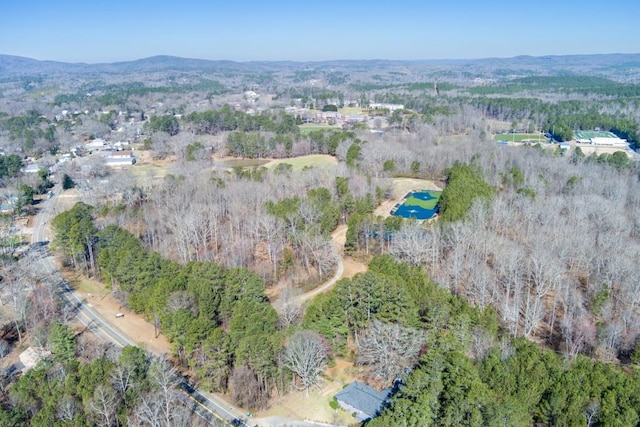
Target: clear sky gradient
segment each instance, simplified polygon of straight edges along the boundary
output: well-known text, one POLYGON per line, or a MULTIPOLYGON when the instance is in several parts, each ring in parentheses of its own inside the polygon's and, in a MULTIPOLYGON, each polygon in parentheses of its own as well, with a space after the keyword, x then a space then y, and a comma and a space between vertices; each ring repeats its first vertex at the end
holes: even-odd
POLYGON ((468 59, 472 58, 605 53, 640 53, 640 47, 640 1, 636 0, 554 0, 522 1, 516 0, 386 0, 382 1, 290 0, 173 0, 1 0, 0 5, 0 53, 46 60, 95 63, 132 60, 158 55, 169 55, 192 58, 244 61, 278 60, 315 61, 338 59, 468 59))

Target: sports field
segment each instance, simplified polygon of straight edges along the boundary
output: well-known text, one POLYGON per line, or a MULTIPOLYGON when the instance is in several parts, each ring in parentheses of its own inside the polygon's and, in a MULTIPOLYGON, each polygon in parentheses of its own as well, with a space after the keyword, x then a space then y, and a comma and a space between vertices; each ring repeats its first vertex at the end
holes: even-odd
POLYGON ((531 141, 547 141, 543 134, 539 133, 505 133, 499 134, 494 135, 494 141, 512 141, 516 142, 531 141))
POLYGON ((577 141, 578 139, 582 140, 586 140, 596 138, 619 138, 614 134, 607 131, 593 131, 575 130, 574 133, 574 137, 577 141))

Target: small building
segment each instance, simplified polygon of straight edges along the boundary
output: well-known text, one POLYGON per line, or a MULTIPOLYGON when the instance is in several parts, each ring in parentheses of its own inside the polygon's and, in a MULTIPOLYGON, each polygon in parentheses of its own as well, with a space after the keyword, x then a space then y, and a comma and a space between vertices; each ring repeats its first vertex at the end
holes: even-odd
POLYGON ((132 151, 112 151, 106 159, 106 165, 114 167, 125 166, 129 166, 135 164, 136 160, 133 155, 132 151))
POLYGON ((360 114, 353 114, 349 115, 345 115, 345 122, 352 123, 363 123, 366 121, 366 117, 364 115, 360 114))
POLYGON ((612 146, 623 147, 629 145, 625 139, 610 137, 595 137, 590 139, 590 143, 594 145, 601 146, 612 146))
POLYGON ((392 393, 392 388, 385 389, 379 392, 366 384, 356 381, 354 381, 347 386, 342 390, 334 395, 339 405, 345 410, 353 414, 358 421, 362 422, 375 417, 380 413, 387 403, 392 393))
POLYGON ((37 173, 40 171, 41 167, 36 163, 30 163, 25 166, 22 171, 25 173, 37 173))
POLYGON ((371 103, 370 102, 369 107, 374 110, 379 109, 385 109, 389 111, 391 113, 397 110, 403 110, 404 108, 404 104, 382 103, 371 103))

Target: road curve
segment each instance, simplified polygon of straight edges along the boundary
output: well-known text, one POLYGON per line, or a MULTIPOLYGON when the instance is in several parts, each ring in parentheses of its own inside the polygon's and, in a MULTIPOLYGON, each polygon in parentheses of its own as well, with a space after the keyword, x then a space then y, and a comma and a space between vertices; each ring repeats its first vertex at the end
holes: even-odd
MULTIPOLYGON (((53 196, 47 200, 42 200, 39 211, 35 219, 31 241, 32 245, 39 245, 44 248, 42 259, 44 269, 57 286, 57 292, 63 302, 68 305, 81 323, 87 328, 106 340, 111 342, 120 347, 137 345, 126 334, 110 326, 101 315, 90 308, 83 300, 69 285, 57 269, 52 256, 47 252, 44 246, 48 241, 46 234, 46 225, 51 219, 58 194, 53 188, 53 196)), ((226 402, 220 402, 212 396, 206 396, 186 381, 179 383, 181 389, 185 391, 191 404, 187 406, 204 419, 211 423, 217 419, 222 420, 230 425, 235 426, 250 427, 226 402)))

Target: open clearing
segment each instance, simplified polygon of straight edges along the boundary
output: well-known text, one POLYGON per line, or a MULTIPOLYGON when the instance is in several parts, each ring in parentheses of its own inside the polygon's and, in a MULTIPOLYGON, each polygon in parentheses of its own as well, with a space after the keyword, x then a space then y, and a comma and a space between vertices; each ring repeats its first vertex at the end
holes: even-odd
MULTIPOLYGON (((253 414, 258 418, 283 418, 305 420, 343 426, 356 424, 356 420, 347 412, 341 409, 335 410, 328 406, 334 394, 356 379, 357 368, 354 368, 353 363, 337 358, 333 367, 327 369, 318 387, 310 390, 308 398, 304 391, 291 391, 286 395, 274 401, 269 409, 253 414)), ((262 426, 273 425, 276 423, 268 424, 258 423, 262 426)))
POLYGON ((369 111, 358 107, 344 107, 338 109, 338 112, 344 115, 357 115, 364 114, 368 112, 369 111))
POLYGON ((152 154, 148 151, 135 151, 136 163, 128 168, 131 172, 141 184, 148 184, 155 180, 164 178, 168 173, 168 167, 175 162, 175 156, 170 156, 162 160, 156 159, 152 159, 152 154))
POLYGON ((263 166, 271 161, 268 159, 246 159, 230 157, 228 158, 224 158, 215 162, 215 165, 228 168, 243 167, 241 168, 250 167, 248 168, 263 166))
POLYGON ((125 308, 110 294, 105 290, 103 285, 94 280, 85 278, 81 278, 77 275, 72 275, 67 272, 66 275, 70 283, 83 298, 88 306, 101 315, 108 324, 136 342, 140 347, 144 348, 157 355, 165 354, 169 354, 171 349, 171 345, 163 335, 156 335, 154 326, 148 322, 141 316, 125 308), (115 318, 116 313, 123 313, 124 317, 115 318))
POLYGON ((342 130, 342 127, 338 125, 329 125, 309 123, 307 124, 303 124, 298 126, 302 134, 307 134, 310 132, 320 130, 342 130))
POLYGON ((294 169, 302 169, 306 167, 325 166, 330 166, 337 165, 338 163, 337 159, 331 155, 319 154, 305 156, 273 160, 268 162, 263 166, 270 169, 281 163, 287 163, 292 165, 294 169))
MULTIPOLYGON (((311 155, 279 159, 267 159, 263 158, 257 159, 245 159, 227 156, 221 157, 214 157, 211 163, 212 169, 220 168, 229 170, 236 167, 248 168, 261 167, 272 168, 281 163, 287 163, 292 165, 294 169, 299 170, 307 167, 324 166, 333 166, 338 164, 337 158, 329 155, 313 154, 311 155)), ((139 185, 145 186, 150 185, 155 181, 161 180, 169 174, 172 166, 176 161, 175 156, 160 160, 153 160, 149 152, 137 152, 137 156, 142 153, 135 164, 129 168, 139 185)))
POLYGON ((510 141, 514 142, 533 141, 539 141, 543 142, 548 140, 542 133, 504 133, 502 134, 498 134, 494 135, 494 141, 510 141))
POLYGON ((585 156, 589 156, 593 154, 597 155, 606 154, 612 154, 619 151, 622 151, 630 155, 634 154, 630 150, 623 147, 618 147, 598 146, 590 144, 575 144, 575 147, 579 147, 582 151, 585 156))

